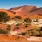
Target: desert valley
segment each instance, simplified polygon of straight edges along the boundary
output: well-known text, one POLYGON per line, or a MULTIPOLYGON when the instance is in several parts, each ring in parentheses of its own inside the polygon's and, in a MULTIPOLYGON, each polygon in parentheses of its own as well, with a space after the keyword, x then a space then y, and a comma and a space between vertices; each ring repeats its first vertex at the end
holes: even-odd
POLYGON ((24 5, 22 6, 16 7, 8 9, 4 9, 0 8, 0 41, 9 42, 42 42, 42 7, 39 8, 35 6, 24 5))

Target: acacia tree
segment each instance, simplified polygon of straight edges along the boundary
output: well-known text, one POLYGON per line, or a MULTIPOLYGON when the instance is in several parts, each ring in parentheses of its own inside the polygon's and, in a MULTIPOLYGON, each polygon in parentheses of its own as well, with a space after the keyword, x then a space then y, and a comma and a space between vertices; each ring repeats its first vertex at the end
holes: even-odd
POLYGON ((10 18, 6 12, 0 12, 0 22, 5 22, 9 20, 10 18))

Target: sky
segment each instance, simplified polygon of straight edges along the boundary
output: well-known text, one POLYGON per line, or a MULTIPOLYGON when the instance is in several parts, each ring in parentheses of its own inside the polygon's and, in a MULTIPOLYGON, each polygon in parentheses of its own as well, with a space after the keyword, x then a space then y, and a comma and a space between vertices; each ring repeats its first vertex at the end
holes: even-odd
POLYGON ((2 8, 9 9, 9 8, 21 6, 26 5, 30 5, 40 7, 42 7, 42 0, 0 0, 0 8, 2 8))

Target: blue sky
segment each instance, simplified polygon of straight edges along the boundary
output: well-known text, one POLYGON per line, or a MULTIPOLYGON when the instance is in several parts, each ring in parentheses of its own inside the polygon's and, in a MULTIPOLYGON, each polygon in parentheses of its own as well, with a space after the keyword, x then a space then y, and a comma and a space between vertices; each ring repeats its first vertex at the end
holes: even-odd
POLYGON ((34 5, 32 6, 42 7, 42 0, 0 0, 0 8, 4 8, 7 9, 13 7, 14 7, 25 5, 34 5))

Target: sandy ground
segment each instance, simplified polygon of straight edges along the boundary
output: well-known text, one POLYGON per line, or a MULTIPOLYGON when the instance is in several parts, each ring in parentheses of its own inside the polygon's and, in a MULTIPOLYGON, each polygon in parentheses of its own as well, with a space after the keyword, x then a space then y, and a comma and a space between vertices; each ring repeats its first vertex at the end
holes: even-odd
POLYGON ((25 37, 21 36, 15 36, 17 35, 11 36, 12 35, 8 36, 10 35, 5 35, 1 34, 0 37, 0 42, 42 42, 42 37, 38 38, 40 37, 31 37, 27 39, 25 37))
POLYGON ((26 38, 27 40, 32 41, 42 41, 42 37, 35 37, 31 36, 30 38, 26 38))
POLYGON ((21 36, 17 36, 15 35, 13 36, 9 35, 11 36, 7 35, 8 36, 1 34, 0 37, 0 42, 27 42, 29 41, 25 38, 21 36))

